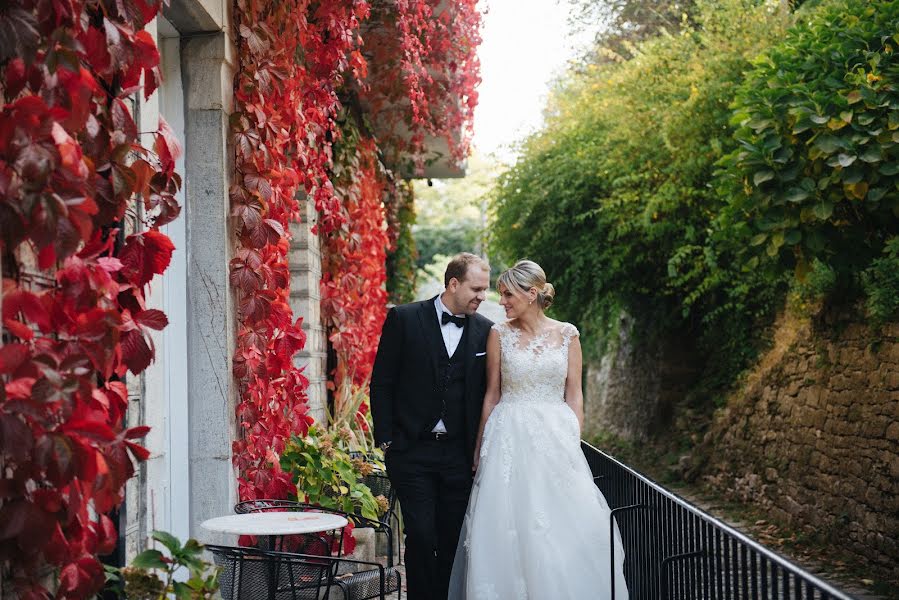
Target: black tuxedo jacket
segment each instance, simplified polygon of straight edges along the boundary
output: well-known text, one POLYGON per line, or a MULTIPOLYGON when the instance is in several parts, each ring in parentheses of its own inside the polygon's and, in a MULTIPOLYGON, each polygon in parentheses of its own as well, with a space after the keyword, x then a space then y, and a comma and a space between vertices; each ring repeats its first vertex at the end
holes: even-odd
MULTIPOLYGON (((444 343, 435 307, 435 299, 396 306, 388 312, 383 328, 371 379, 370 398, 376 444, 391 441, 391 449, 403 451, 432 425, 442 406, 437 390, 438 365, 444 343)), ((465 439, 470 461, 473 455, 486 385, 486 344, 492 321, 476 313, 467 317, 467 337, 464 350, 465 386, 465 439)))

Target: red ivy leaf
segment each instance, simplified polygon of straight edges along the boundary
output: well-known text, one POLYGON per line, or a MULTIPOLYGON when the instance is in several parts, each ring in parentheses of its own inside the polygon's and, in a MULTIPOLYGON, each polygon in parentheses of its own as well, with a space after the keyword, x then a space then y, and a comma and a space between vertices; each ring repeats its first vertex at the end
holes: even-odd
POLYGON ((263 282, 262 277, 257 270, 253 269, 245 262, 238 258, 232 259, 231 268, 230 281, 231 285, 245 293, 251 293, 261 287, 263 282))
POLYGON ((159 118, 158 129, 155 139, 154 148, 162 166, 163 170, 167 171, 174 168, 174 164, 182 154, 182 147, 175 134, 165 119, 160 114, 159 118))
POLYGON ((32 340, 34 336, 33 330, 27 325, 13 319, 6 318, 2 321, 4 325, 14 337, 28 341, 32 340))
POLYGON ((246 173, 244 176, 244 182, 248 190, 255 191, 259 193, 263 200, 268 201, 271 199, 273 191, 271 185, 268 180, 257 173, 246 173))
POLYGON ((108 442, 113 440, 117 437, 110 427, 102 422, 94 420, 73 420, 62 425, 59 429, 65 433, 72 434, 100 442, 108 442))
POLYGON ((14 373, 29 355, 29 349, 25 344, 17 343, 11 343, 0 346, 0 374, 6 375, 14 373))
POLYGON ((124 437, 128 439, 139 439, 144 437, 148 434, 151 429, 149 426, 143 425, 129 428, 124 433, 124 437))
POLYGON ((150 451, 138 444, 129 441, 125 441, 126 446, 130 450, 137 460, 143 461, 147 460, 150 456, 150 451))
POLYGON ((11 4, 0 11, 0 64, 17 56, 24 58, 26 62, 30 64, 34 61, 38 45, 40 41, 40 36, 38 23, 32 10, 16 4, 11 4))
POLYGON ((167 318, 163 311, 156 309, 149 309, 140 312, 134 315, 134 321, 144 326, 157 330, 163 330, 169 323, 167 318))
POLYGON ((174 246, 169 238, 163 233, 153 230, 130 235, 119 257, 130 280, 139 287, 146 285, 154 275, 163 273, 169 265, 174 246))
POLYGON ((23 461, 30 455, 33 444, 33 434, 29 426, 21 419, 14 415, 6 414, 0 414, 0 452, 9 455, 14 461, 23 461))
POLYGON ((153 352, 148 344, 146 339, 142 332, 138 330, 133 330, 124 333, 122 337, 121 347, 122 351, 122 361, 132 373, 137 374, 141 372, 149 366, 153 359, 153 352))

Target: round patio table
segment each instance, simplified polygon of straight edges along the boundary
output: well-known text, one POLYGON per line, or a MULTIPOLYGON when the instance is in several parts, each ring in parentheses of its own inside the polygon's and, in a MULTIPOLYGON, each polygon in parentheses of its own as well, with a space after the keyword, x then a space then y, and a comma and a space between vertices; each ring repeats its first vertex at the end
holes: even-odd
MULTIPOLYGON (((310 511, 287 511, 283 512, 264 512, 228 515, 209 519, 201 523, 202 528, 212 532, 242 535, 265 536, 268 542, 269 549, 276 549, 276 539, 282 536, 316 533, 340 529, 348 525, 348 520, 340 515, 310 511)), ((278 563, 273 561, 269 564, 268 582, 266 586, 268 590, 268 600, 275 600, 278 589, 278 563)), ((333 578, 333 571, 329 577, 333 578)))
POLYGON ((284 512, 264 512, 228 515, 209 519, 201 523, 201 527, 211 532, 243 535, 264 536, 280 536, 297 534, 314 533, 340 529, 348 525, 348 520, 340 515, 310 511, 286 511, 284 512))

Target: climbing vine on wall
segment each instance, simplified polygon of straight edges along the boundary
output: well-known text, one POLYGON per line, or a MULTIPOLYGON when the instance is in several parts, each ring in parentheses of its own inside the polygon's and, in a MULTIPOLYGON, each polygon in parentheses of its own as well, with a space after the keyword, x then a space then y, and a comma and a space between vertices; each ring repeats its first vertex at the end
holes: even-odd
POLYGON ((280 471, 279 456, 291 435, 305 433, 310 422, 306 406, 308 382, 291 357, 306 344, 299 319, 295 320, 289 307, 289 223, 299 221, 299 196, 312 198, 319 216, 313 230, 324 236, 329 256, 324 269, 323 312, 330 325, 331 344, 356 367, 337 374, 358 386, 368 377, 386 301, 384 260, 387 246, 382 199, 384 180, 377 156, 389 148, 393 156, 405 153, 421 164, 425 134, 449 138, 453 154, 461 158, 467 151, 467 135, 455 136, 454 131, 470 131, 471 114, 476 101, 477 65, 475 54, 480 18, 471 1, 451 2, 437 13, 435 0, 405 0, 394 5, 377 3, 376 11, 386 18, 367 23, 373 9, 366 1, 262 3, 256 0, 237 0, 235 11, 239 66, 235 84, 235 109, 231 119, 237 173, 229 193, 239 246, 231 265, 231 280, 238 297, 238 336, 233 368, 239 391, 238 418, 244 432, 233 448, 241 498, 286 497, 292 490, 289 474, 280 471), (369 137, 351 145, 355 150, 335 159, 334 144, 342 142, 338 116, 349 98, 361 99, 370 112, 391 118, 379 146, 369 137), (399 44, 378 45, 380 39, 400 39, 399 44), (355 259, 335 262, 342 251, 355 259))
POLYGON ((415 299, 418 250, 411 231, 416 219, 413 190, 410 182, 397 182, 387 189, 386 195, 390 198, 385 204, 387 211, 388 234, 390 242, 390 249, 387 256, 387 287, 389 302, 393 304, 409 303, 415 299))
MULTIPOLYGON (((361 388, 367 386, 373 365, 382 323, 386 315, 387 293, 384 285, 386 281, 386 252, 389 242, 385 226, 384 189, 384 175, 380 173, 375 144, 372 140, 359 137, 359 133, 349 128, 339 149, 339 161, 335 171, 337 186, 343 200, 347 226, 342 230, 337 230, 323 237, 323 274, 321 283, 322 315, 328 329, 329 340, 338 360, 331 380, 335 394, 335 414, 339 414, 361 388)), ((351 417, 364 432, 368 426, 364 417, 368 405, 363 401, 351 417)))
POLYGON ((278 457, 292 434, 304 435, 311 420, 306 409, 307 380, 291 359, 306 343, 299 319, 294 320, 289 304, 288 231, 290 221, 299 221, 298 193, 310 194, 320 212, 319 231, 331 231, 345 223, 345 217, 330 180, 331 154, 330 140, 339 134, 333 118, 340 105, 335 91, 343 72, 351 68, 362 74, 366 65, 358 52, 353 32, 369 11, 365 2, 327 3, 314 9, 306 2, 267 3, 239 0, 235 11, 238 40, 239 71, 235 83, 235 110, 230 121, 236 153, 236 177, 229 193, 240 247, 231 264, 231 282, 238 292, 238 336, 233 368, 239 387, 238 417, 245 434, 234 443, 234 461, 240 472, 240 498, 285 497, 293 490, 289 475, 280 470, 278 457), (305 62, 296 62, 297 53, 305 54, 305 62))
POLYGON ((134 473, 133 460, 145 460, 149 453, 134 441, 146 435, 147 427, 126 428, 127 391, 122 378, 143 371, 154 358, 149 332, 168 325, 163 312, 145 307, 145 287, 170 264, 172 241, 157 229, 176 218, 180 210, 174 198, 181 182, 173 169, 180 147, 161 118, 152 151, 141 147, 130 103, 140 90, 146 99, 159 84, 159 52, 144 26, 155 17, 161 5, 143 0, 119 0, 115 2, 15 3, 0 10, 0 197, 3 344, 0 350, 0 555, 4 578, 21 598, 44 598, 52 594, 41 584, 50 567, 57 573, 57 598, 89 598, 104 585, 104 571, 96 555, 110 552, 116 544, 116 527, 105 514, 122 502, 125 483, 134 473), (126 235, 125 221, 140 216, 144 230, 126 235))

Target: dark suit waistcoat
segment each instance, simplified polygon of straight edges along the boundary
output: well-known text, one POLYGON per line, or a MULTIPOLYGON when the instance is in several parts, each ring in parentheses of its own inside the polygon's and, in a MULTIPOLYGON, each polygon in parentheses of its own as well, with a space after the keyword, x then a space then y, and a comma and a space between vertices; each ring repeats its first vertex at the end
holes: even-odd
MULTIPOLYGON (((371 380, 370 397, 376 443, 391 441, 391 449, 403 451, 434 423, 435 417, 441 413, 442 401, 438 379, 440 362, 446 351, 435 307, 435 298, 428 300, 394 307, 388 313, 383 328, 371 380)), ((467 318, 466 331, 460 346, 465 376, 464 411, 464 435, 469 461, 473 455, 486 385, 486 344, 492 321, 476 313, 467 318)))

